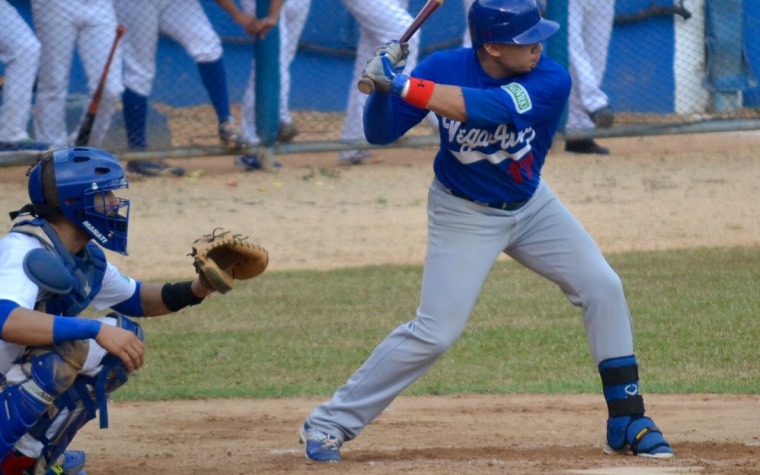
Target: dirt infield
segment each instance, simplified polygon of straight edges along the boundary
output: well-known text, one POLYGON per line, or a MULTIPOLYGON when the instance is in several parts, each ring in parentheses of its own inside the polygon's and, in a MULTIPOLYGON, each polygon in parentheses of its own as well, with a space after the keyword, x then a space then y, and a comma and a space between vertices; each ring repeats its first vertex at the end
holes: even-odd
MULTIPOLYGON (((401 397, 358 438, 344 447, 345 463, 323 465, 306 462, 298 444, 297 428, 319 399, 246 400, 116 403, 110 405, 111 428, 102 432, 92 422, 76 440, 73 447, 87 449, 89 475, 301 473, 530 474, 580 473, 601 474, 698 473, 707 474, 760 474, 760 396, 678 395, 647 395, 648 409, 676 448, 677 458, 666 462, 602 455, 605 409, 601 394, 569 396, 522 395, 434 397, 401 397)), ((272 253, 270 270, 321 269, 382 263, 420 263, 424 257, 426 192, 431 176, 432 150, 388 150, 378 151, 370 164, 348 168, 336 166, 334 153, 279 156, 285 167, 273 173, 240 173, 232 167, 232 157, 175 160, 189 170, 188 178, 132 179, 129 195, 133 202, 130 235, 130 257, 108 256, 126 272, 140 279, 192 277, 187 254, 189 242, 210 224, 248 231, 272 253)), ((760 237, 760 132, 602 140, 614 151, 610 157, 570 155, 557 150, 550 155, 544 174, 549 184, 590 231, 605 252, 705 246, 759 245, 760 237)), ((0 169, 0 210, 13 210, 26 203, 23 168, 0 169)))

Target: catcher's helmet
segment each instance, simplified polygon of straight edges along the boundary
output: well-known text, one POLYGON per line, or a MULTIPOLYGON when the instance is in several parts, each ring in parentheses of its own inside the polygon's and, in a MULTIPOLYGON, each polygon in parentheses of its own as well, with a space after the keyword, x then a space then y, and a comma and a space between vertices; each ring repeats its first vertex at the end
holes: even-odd
POLYGON ((471 6, 468 13, 468 25, 471 37, 473 48, 478 48, 487 43, 503 43, 523 45, 528 45, 542 42, 552 36, 559 28, 559 24, 553 21, 542 18, 538 5, 536 0, 476 0, 471 6))
POLYGON ((109 191, 129 188, 123 167, 113 155, 94 147, 70 147, 57 150, 40 160, 29 170, 28 191, 34 210, 32 214, 42 217, 62 215, 76 224, 96 240, 102 247, 126 255, 128 227, 129 200, 118 198, 115 206, 107 206, 102 195, 109 191), (51 173, 43 169, 53 166, 53 181, 42 176, 51 173))

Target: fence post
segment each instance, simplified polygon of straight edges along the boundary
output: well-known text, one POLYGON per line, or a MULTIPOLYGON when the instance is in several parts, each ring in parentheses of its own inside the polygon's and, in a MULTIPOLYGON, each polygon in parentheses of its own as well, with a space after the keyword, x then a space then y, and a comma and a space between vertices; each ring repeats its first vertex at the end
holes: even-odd
MULTIPOLYGON (((279 25, 267 33, 264 39, 256 39, 254 48, 256 72, 255 91, 256 100, 254 107, 257 132, 261 142, 260 152, 263 168, 270 170, 274 167, 274 148, 279 127, 279 97, 280 79, 279 68, 280 56, 279 25)), ((267 16, 271 0, 258 0, 256 4, 256 17, 261 18, 267 16)))
MULTIPOLYGON (((560 23, 560 30, 551 37, 547 43, 547 54, 561 65, 568 69, 568 0, 547 0, 546 13, 546 18, 560 23)), ((567 118, 567 106, 559 123, 558 130, 564 132, 567 118)))

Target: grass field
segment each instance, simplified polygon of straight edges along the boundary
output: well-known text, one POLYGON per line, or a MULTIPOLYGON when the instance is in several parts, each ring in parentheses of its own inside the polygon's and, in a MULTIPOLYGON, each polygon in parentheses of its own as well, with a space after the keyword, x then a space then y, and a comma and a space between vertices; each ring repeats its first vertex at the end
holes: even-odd
MULTIPOLYGON (((373 266, 343 270, 267 272, 254 281, 242 283, 223 298, 214 298, 200 306, 184 310, 182 316, 143 321, 147 333, 148 359, 144 369, 114 396, 119 400, 147 400, 199 398, 326 396, 345 381, 392 328, 412 318, 418 302, 420 266, 373 266)), ((623 279, 634 320, 635 341, 644 391, 652 393, 732 393, 755 394, 760 393, 760 331, 758 305, 760 301, 760 247, 738 247, 612 254, 607 258, 623 279)), ((496 263, 462 337, 422 379, 409 388, 408 394, 497 393, 591 393, 599 391, 599 378, 588 352, 579 310, 568 303, 557 287, 512 262, 496 263)))

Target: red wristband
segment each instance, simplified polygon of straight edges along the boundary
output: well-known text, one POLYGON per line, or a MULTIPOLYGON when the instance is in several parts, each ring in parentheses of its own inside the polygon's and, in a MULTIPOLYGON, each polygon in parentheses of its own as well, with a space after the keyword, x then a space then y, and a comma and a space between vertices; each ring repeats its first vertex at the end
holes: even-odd
POLYGON ((426 108, 432 96, 435 86, 434 82, 427 80, 409 77, 408 89, 404 97, 405 101, 419 108, 426 108))

